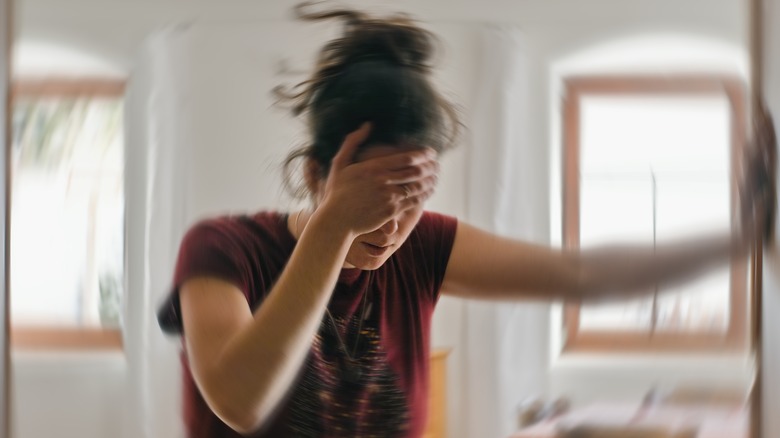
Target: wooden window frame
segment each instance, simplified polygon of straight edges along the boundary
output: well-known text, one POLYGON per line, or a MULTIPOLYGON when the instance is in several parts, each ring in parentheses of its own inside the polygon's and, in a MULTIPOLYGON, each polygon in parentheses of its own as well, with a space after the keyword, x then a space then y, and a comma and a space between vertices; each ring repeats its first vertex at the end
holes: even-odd
MULTIPOLYGON (((611 76, 573 77, 564 80, 563 120, 563 208, 562 233, 564 249, 576 249, 580 245, 580 101, 583 96, 654 95, 718 96, 727 95, 731 110, 731 190, 732 220, 736 212, 737 187, 736 178, 741 163, 746 134, 746 96, 744 83, 737 78, 727 76, 705 75, 688 75, 684 76, 611 76)), ((685 334, 656 332, 651 335, 644 331, 637 332, 606 330, 581 332, 579 324, 581 304, 569 301, 564 304, 563 317, 563 353, 585 352, 590 353, 640 352, 673 353, 731 352, 744 351, 747 346, 748 319, 747 278, 747 261, 741 260, 731 263, 730 313, 728 329, 725 335, 698 333, 685 334)))
MULTIPOLYGON (((11 348, 15 351, 123 351, 122 329, 109 329, 103 328, 14 325, 12 321, 10 329, 11 334, 10 339, 11 348)), ((48 97, 104 97, 121 98, 125 93, 126 82, 121 79, 87 78, 75 78, 61 79, 51 79, 11 80, 11 109, 16 99, 31 97, 35 98, 48 97)))
POLYGON ((0 0, 0 106, 0 141, 3 146, 3 150, 0 159, 0 191, 3 197, 0 209, 2 252, 0 256, 0 286, 2 290, 0 294, 0 438, 10 438, 12 429, 11 394, 10 326, 9 267, 9 250, 8 239, 10 232, 10 184, 11 104, 10 91, 11 59, 11 51, 13 36, 14 12, 12 0, 0 0))

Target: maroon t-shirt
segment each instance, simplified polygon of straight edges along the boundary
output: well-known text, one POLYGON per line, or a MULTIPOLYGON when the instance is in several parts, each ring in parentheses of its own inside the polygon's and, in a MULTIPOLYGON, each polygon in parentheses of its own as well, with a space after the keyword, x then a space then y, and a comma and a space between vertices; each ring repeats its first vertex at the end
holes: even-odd
MULTIPOLYGON (((250 437, 420 437, 427 421, 428 367, 431 319, 448 262, 457 226, 456 218, 429 212, 425 212, 405 243, 378 270, 343 269, 328 306, 349 354, 345 354, 331 321, 326 315, 293 388, 265 426, 250 437), (367 302, 360 300, 367 293, 367 302)), ((274 212, 262 212, 252 216, 230 216, 204 221, 191 228, 181 243, 172 292, 160 308, 157 319, 166 333, 182 334, 178 291, 183 282, 195 276, 214 276, 232 282, 243 292, 253 312, 260 306, 284 267, 296 243, 287 226, 287 216, 274 212)), ((190 438, 240 437, 209 409, 195 383, 184 350, 182 354, 184 418, 190 438)))

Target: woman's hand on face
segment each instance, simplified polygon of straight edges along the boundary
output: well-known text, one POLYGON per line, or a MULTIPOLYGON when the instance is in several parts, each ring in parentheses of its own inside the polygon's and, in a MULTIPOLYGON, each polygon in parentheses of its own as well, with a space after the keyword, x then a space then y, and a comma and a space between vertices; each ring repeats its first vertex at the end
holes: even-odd
POLYGON ((395 217, 408 210, 422 205, 433 193, 438 177, 439 168, 435 151, 429 148, 423 148, 400 152, 356 162, 358 147, 363 144, 370 134, 371 126, 368 122, 347 136, 339 151, 333 159, 328 177, 324 185, 323 197, 320 206, 338 216, 341 224, 349 227, 349 231, 356 235, 368 233, 376 230, 395 217))
POLYGON ((740 193, 741 237, 744 243, 751 244, 769 238, 769 233, 774 221, 776 202, 775 182, 777 141, 771 115, 763 105, 753 118, 753 138, 747 149, 744 163, 743 172, 739 189, 740 193))

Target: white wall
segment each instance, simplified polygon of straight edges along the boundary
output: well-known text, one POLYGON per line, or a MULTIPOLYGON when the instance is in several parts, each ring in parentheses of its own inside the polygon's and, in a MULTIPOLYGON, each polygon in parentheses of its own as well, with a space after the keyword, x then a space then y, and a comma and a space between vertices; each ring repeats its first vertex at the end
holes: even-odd
POLYGON ((37 437, 56 436, 64 438, 99 437, 117 436, 116 432, 124 420, 124 408, 125 363, 122 353, 106 354, 78 354, 18 353, 13 356, 13 437, 37 437))
MULTIPOLYGON (((444 64, 439 78, 464 107, 467 123, 469 105, 474 99, 476 65, 480 59, 476 49, 478 25, 485 22, 514 23, 526 32, 529 49, 531 102, 538 118, 533 121, 530 136, 538 147, 540 166, 549 167, 551 137, 549 115, 555 107, 550 98, 549 77, 553 61, 610 38, 657 32, 692 32, 741 45, 744 27, 740 0, 665 0, 650 2, 643 0, 592 0, 588 1, 544 0, 514 1, 510 0, 456 1, 449 0, 395 1, 389 9, 409 11, 432 23, 432 27, 446 42, 444 64)), ((219 26, 245 25, 272 26, 288 19, 291 1, 261 2, 242 0, 221 3, 201 1, 183 2, 68 0, 18 0, 20 38, 29 41, 52 41, 77 47, 103 58, 129 72, 144 37, 157 28, 173 21, 192 20, 219 26)), ((35 438, 47 431, 65 432, 64 436, 105 437, 106 425, 121 417, 121 407, 112 403, 125 397, 123 369, 94 358, 84 360, 91 371, 80 371, 75 365, 66 373, 56 372, 62 365, 50 357, 14 357, 17 438, 35 438), (53 413, 56 406, 57 414, 72 419, 72 429, 53 422, 39 422, 41 411, 53 413), (92 371, 103 369, 94 378, 92 371)), ((463 145, 444 160, 441 186, 430 208, 461 216, 464 208, 464 158, 466 148, 480 145, 463 145)), ((215 185, 202 185, 199 196, 189 200, 189 209, 202 214, 216 210, 243 208, 252 202, 250 191, 225 196, 222 188, 251 183, 252 173, 231 172, 231 177, 215 185)), ((599 366, 570 364, 565 370, 550 375, 552 391, 580 394, 580 399, 594 393, 598 386, 586 384, 612 375, 599 366)), ((462 302, 444 298, 434 318, 434 346, 456 346, 460 337, 462 302)), ((281 112, 268 112, 268 118, 256 121, 257 138, 281 148, 294 139, 294 128, 281 112)), ((450 436, 459 437, 458 418, 466 414, 458 409, 459 383, 462 377, 457 347, 450 360, 450 436)), ((260 66, 264 59, 247 60, 247 66, 268 75, 268 87, 249 90, 214 89, 214 99, 221 99, 217 93, 250 93, 264 103, 267 89, 280 82, 260 66)), ((260 145, 252 137, 201 139, 203 148, 228 141, 249 152, 260 145)), ((215 154, 209 154, 192 169, 207 173, 222 170, 227 161, 215 154)), ((274 48, 308 46, 302 35, 274 39, 274 48)), ((626 384, 625 397, 641 386, 631 387, 634 369, 629 365, 622 370, 626 384)), ((535 182, 541 192, 548 193, 550 182, 546 176, 535 182)), ((275 161, 258 163, 246 159, 243 165, 259 170, 275 161)), ((528 207, 550 211, 547 201, 528 207)), ((246 44, 267 47, 264 40, 248 40, 246 44)), ((294 63, 304 63, 309 57, 295 54, 294 63)), ((381 2, 359 2, 378 6, 381 2)))
MULTIPOLYGON (((780 311, 780 240, 777 216, 776 216, 774 241, 772 246, 765 251, 763 285, 764 299, 763 328, 764 341, 763 380, 762 390, 763 400, 763 438, 780 436, 780 417, 776 413, 780 407, 780 376, 777 371, 780 367, 780 342, 776 341, 780 333, 780 320, 776 317, 780 311)), ((763 71, 764 83, 764 91, 769 107, 773 114, 775 126, 780 128, 780 31, 777 26, 780 21, 780 0, 763 0, 765 10, 763 15, 764 39, 764 67, 763 71)))
MULTIPOLYGON (((7 329, 9 327, 8 320, 8 304, 9 300, 6 294, 8 288, 3 288, 4 292, 0 294, 0 438, 6 438, 10 431, 8 427, 10 412, 9 406, 11 402, 8 398, 10 391, 10 364, 9 345, 7 329)), ((0 24, 0 102, 7 102, 9 89, 10 57, 10 32, 6 31, 11 22, 9 18, 10 4, 9 0, 0 0, 0 11, 3 15, 0 24)), ((0 110, 0 137, 4 145, 8 137, 9 121, 7 110, 7 105, 3 104, 0 110)), ((5 280, 7 274, 4 268, 0 276, 1 284, 7 284, 5 280)), ((7 181, 4 174, 7 167, 4 158, 2 165, 3 173, 2 181, 7 181)), ((1 215, 4 229, 7 215, 4 210, 1 215)), ((1 189, 4 194, 10 193, 4 182, 1 189)), ((4 254, 2 266, 7 266, 4 254)), ((8 203, 3 203, 3 211, 8 203)), ((5 237, 3 243, 5 247, 5 237)))

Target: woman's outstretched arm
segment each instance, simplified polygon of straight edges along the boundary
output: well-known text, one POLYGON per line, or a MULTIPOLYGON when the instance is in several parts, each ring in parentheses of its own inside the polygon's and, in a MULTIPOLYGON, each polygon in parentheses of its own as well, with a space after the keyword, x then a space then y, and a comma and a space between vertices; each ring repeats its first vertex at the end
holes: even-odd
POLYGON ((768 161, 766 152, 776 148, 775 130, 768 112, 755 115, 755 129, 753 143, 746 157, 740 189, 740 226, 733 232, 725 232, 720 235, 698 236, 683 241, 671 242, 656 247, 619 245, 579 251, 548 248, 498 236, 463 223, 459 224, 442 289, 443 293, 468 298, 517 299, 522 298, 585 300, 629 297, 634 294, 645 293, 654 285, 683 281, 727 262, 732 258, 746 256, 752 242, 765 238, 768 223, 774 220, 774 208, 776 197, 772 175, 773 164, 768 161))
POLYGON ((740 239, 733 239, 730 235, 708 236, 659 246, 655 249, 651 246, 618 245, 582 251, 569 251, 541 246, 497 236, 461 222, 458 227, 442 290, 445 294, 469 298, 504 299, 532 298, 537 299, 594 300, 608 298, 620 298, 646 292, 657 283, 668 283, 684 280, 727 262, 731 257, 745 255, 747 247, 740 239))

